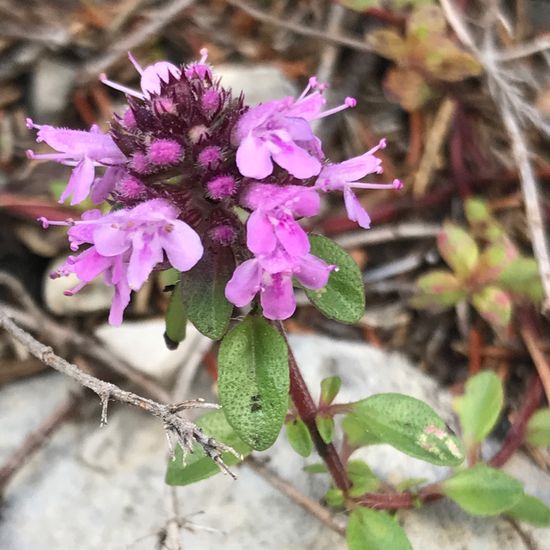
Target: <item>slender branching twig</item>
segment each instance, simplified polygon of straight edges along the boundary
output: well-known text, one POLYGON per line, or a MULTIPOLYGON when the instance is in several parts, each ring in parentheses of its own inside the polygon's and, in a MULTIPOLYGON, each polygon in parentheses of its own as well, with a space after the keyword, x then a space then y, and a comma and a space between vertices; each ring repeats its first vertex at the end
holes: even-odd
POLYGON ((223 461, 222 453, 229 452, 241 459, 241 455, 229 447, 209 437, 198 427, 193 423, 174 413, 171 405, 163 404, 140 396, 132 392, 125 391, 115 384, 103 381, 80 370, 78 366, 67 361, 54 353, 51 347, 44 345, 14 323, 4 311, 0 308, 0 327, 4 328, 13 338, 21 344, 34 356, 48 366, 75 380, 81 385, 90 389, 98 395, 102 404, 102 423, 107 421, 107 407, 110 399, 140 408, 158 418, 162 421, 169 441, 173 438, 181 447, 184 452, 192 452, 195 443, 201 446, 207 456, 214 460, 223 472, 235 477, 223 461))

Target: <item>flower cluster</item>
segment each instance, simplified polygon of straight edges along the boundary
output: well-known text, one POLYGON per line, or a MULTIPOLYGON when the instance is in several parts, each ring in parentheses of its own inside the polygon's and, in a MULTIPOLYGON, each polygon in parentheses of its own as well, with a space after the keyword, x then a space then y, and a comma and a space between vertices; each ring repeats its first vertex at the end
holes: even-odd
MULTIPOLYGON (((321 143, 311 130, 312 121, 355 106, 355 100, 348 97, 342 105, 325 111, 324 86, 312 77, 302 95, 271 101, 253 107, 245 106, 243 94, 236 97, 215 79, 204 49, 200 60, 182 68, 163 61, 144 68, 130 55, 130 59, 141 77, 139 92, 100 76, 105 84, 126 94, 128 106, 123 114, 114 116, 107 134, 95 126, 88 131, 64 129, 27 121, 28 128, 37 129, 37 141, 49 145, 55 153, 27 152, 30 159, 53 160, 74 168, 60 202, 70 197, 73 206, 89 198, 98 205, 106 200, 110 211, 95 209, 84 212, 80 221, 67 220, 69 241, 74 252, 84 244, 86 248, 68 260, 53 277, 75 273, 81 282, 71 293, 75 293, 100 274, 116 290, 109 321, 119 325, 132 290, 139 290, 152 271, 173 267, 181 272, 190 270, 201 259, 204 249, 229 248, 237 265, 226 287, 226 299, 241 308, 259 297, 265 318, 286 320, 295 310, 293 279, 310 290, 326 287, 331 271, 338 268, 311 254, 309 239, 299 220, 319 214, 321 192, 342 191, 348 217, 367 229, 371 221, 352 189, 400 188, 399 180, 388 185, 359 182, 365 175, 382 173, 381 161, 374 153, 385 146, 385 141, 362 155, 334 165, 325 159, 321 143)), ((58 222, 41 219, 44 226, 58 222)))

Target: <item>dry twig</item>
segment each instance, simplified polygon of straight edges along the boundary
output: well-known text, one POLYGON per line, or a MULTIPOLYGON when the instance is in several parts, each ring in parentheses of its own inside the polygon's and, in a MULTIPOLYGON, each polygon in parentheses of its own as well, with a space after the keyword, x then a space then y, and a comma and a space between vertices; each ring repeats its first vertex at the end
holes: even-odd
POLYGON ((486 40, 486 50, 481 50, 476 44, 459 11, 451 0, 439 0, 449 23, 462 43, 474 53, 483 66, 488 77, 490 90, 511 141, 513 155, 518 167, 529 227, 545 295, 544 312, 550 312, 550 257, 540 201, 537 180, 529 157, 527 141, 522 128, 522 121, 527 120, 544 132, 550 135, 550 126, 543 120, 535 109, 525 101, 517 84, 517 76, 513 70, 506 70, 500 65, 498 56, 491 47, 491 40, 486 40))
POLYGON ((28 434, 22 444, 10 455, 5 463, 0 469, 0 496, 3 493, 7 485, 13 476, 29 459, 34 454, 39 450, 53 433, 64 424, 64 423, 74 412, 81 397, 81 390, 73 393, 47 417, 37 428, 28 434))
POLYGON ((339 34, 335 34, 318 29, 310 28, 300 24, 280 19, 250 5, 246 2, 239 0, 226 0, 227 3, 246 12, 252 17, 264 23, 287 29, 301 35, 319 39, 326 42, 330 42, 338 45, 345 46, 361 51, 370 52, 375 51, 368 43, 339 34))
POLYGON ((110 399, 129 404, 139 408, 162 420, 169 442, 174 438, 184 452, 192 452, 194 443, 199 444, 207 455, 219 466, 221 470, 235 478, 235 476, 223 462, 222 453, 229 452, 242 460, 241 456, 231 448, 207 436, 193 423, 176 414, 173 406, 159 403, 124 390, 114 384, 103 381, 80 370, 78 366, 67 361, 53 352, 52 348, 44 345, 14 323, 4 311, 0 308, 0 324, 14 339, 20 343, 34 356, 48 366, 75 380, 81 385, 90 389, 98 395, 102 404, 102 422, 106 421, 108 403, 110 399))
POLYGON ((342 536, 345 536, 345 526, 343 525, 334 518, 330 511, 314 500, 300 492, 292 485, 275 474, 257 460, 253 458, 248 458, 246 462, 250 467, 266 481, 275 488, 284 494, 294 502, 318 519, 325 525, 342 536))

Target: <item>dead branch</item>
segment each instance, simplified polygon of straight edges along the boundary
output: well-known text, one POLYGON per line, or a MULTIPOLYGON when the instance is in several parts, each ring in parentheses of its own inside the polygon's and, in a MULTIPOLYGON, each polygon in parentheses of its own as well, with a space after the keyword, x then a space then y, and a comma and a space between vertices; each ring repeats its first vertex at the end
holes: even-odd
POLYGON ((20 343, 34 356, 48 366, 75 380, 81 385, 90 389, 99 396, 102 404, 102 422, 106 421, 107 407, 109 400, 113 400, 132 405, 141 409, 156 417, 162 421, 169 440, 173 437, 176 442, 180 445, 184 453, 192 452, 194 443, 199 444, 207 455, 217 464, 222 471, 234 478, 236 477, 225 464, 222 458, 222 453, 229 452, 241 460, 243 458, 230 447, 218 442, 204 434, 201 429, 193 423, 174 413, 172 405, 162 404, 121 389, 117 385, 103 381, 80 370, 78 366, 67 361, 54 353, 51 347, 46 346, 37 340, 30 334, 22 329, 11 320, 4 310, 0 309, 0 324, 14 339, 20 343))
POLYGON ((62 403, 34 430, 28 434, 20 446, 10 455, 5 463, 0 469, 0 496, 3 493, 7 485, 13 476, 45 443, 51 435, 57 431, 74 412, 82 395, 81 391, 71 392, 71 395, 62 403))
POLYGON ((299 491, 292 485, 275 474, 257 460, 253 458, 248 458, 246 464, 272 486, 278 490, 334 531, 345 537, 345 526, 343 525, 334 518, 330 511, 316 501, 305 495, 299 491))
POLYGON ((486 40, 488 46, 483 50, 477 46, 459 11, 451 0, 439 0, 449 23, 462 43, 474 53, 484 68, 488 78, 489 88, 508 134, 511 142, 513 156, 518 167, 524 202, 535 255, 545 294, 545 301, 543 309, 547 314, 550 310, 550 256, 547 237, 544 225, 537 180, 529 158, 528 145, 522 126, 523 120, 527 120, 546 133, 550 133, 550 127, 541 118, 533 107, 526 102, 517 86, 517 78, 513 71, 506 71, 499 63, 498 54, 493 51, 490 40, 486 40))
POLYGON ((287 29, 301 35, 319 39, 323 41, 352 48, 360 51, 373 52, 373 48, 366 42, 339 34, 335 34, 318 29, 314 29, 303 25, 278 18, 252 6, 246 2, 239 0, 225 0, 228 4, 244 11, 254 18, 264 23, 275 26, 287 29))

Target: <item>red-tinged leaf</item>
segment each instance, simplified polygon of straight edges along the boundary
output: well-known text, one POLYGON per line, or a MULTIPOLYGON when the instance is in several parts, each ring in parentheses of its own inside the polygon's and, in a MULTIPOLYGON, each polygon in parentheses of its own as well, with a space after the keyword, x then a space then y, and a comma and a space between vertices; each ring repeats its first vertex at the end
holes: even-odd
POLYGON ((496 281, 506 269, 519 255, 516 247, 507 237, 503 236, 498 240, 487 247, 480 256, 476 269, 474 277, 475 281, 479 284, 496 281))
POLYGON ((410 112, 417 110, 433 97, 433 92, 425 80, 419 73, 412 69, 396 67, 389 70, 386 74, 384 81, 384 86, 387 92, 406 110, 410 112))
POLYGON ((370 33, 367 37, 367 41, 379 55, 395 61, 398 63, 402 61, 406 55, 406 44, 404 39, 396 31, 384 29, 380 29, 370 33))
POLYGON ((440 35, 445 33, 446 29, 446 19, 441 9, 436 5, 426 5, 415 9, 409 18, 407 28, 407 35, 423 39, 431 35, 440 35))
POLYGON ((411 301, 412 305, 418 308, 443 307, 449 307, 454 305, 466 297, 466 291, 462 284, 452 273, 445 271, 433 271, 417 279, 417 284, 418 292, 411 301))
POLYGON ((499 330, 505 329, 509 325, 512 315, 513 306, 510 296, 503 290, 495 286, 487 286, 472 296, 472 303, 478 312, 494 329, 499 330))
POLYGON ((479 258, 479 250, 477 245, 473 238, 463 229, 459 226, 450 222, 445 222, 442 232, 438 235, 437 244, 441 255, 454 272, 458 278, 465 278, 472 273, 475 268, 479 258))
POLYGON ((52 221, 63 221, 71 217, 75 217, 75 209, 62 206, 51 200, 36 197, 19 195, 11 193, 6 193, 0 192, 0 209, 4 209, 11 214, 19 216, 26 219, 35 220, 39 217, 43 216, 52 221))

